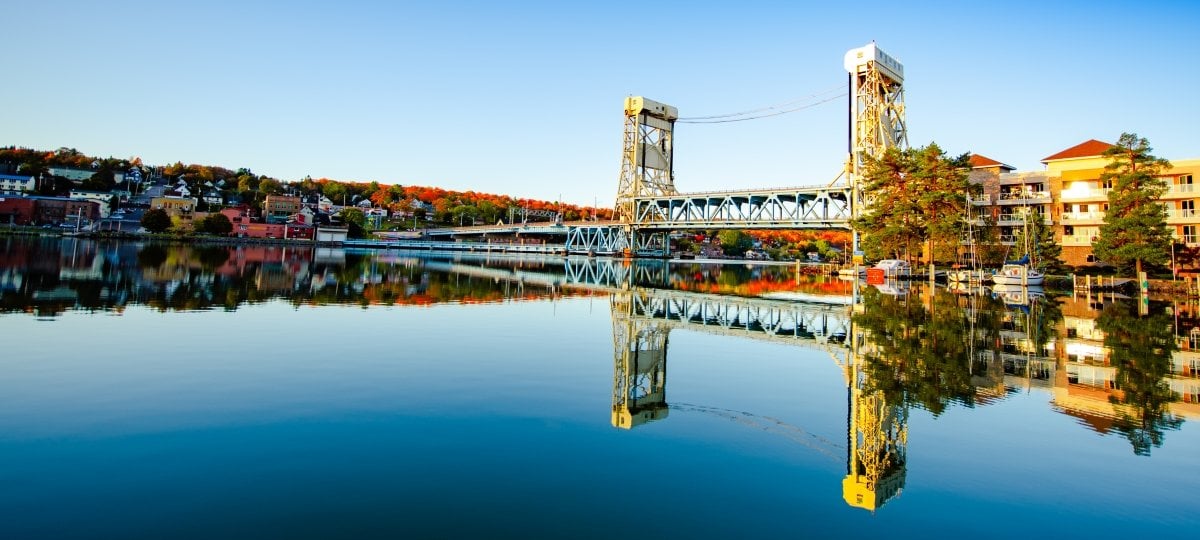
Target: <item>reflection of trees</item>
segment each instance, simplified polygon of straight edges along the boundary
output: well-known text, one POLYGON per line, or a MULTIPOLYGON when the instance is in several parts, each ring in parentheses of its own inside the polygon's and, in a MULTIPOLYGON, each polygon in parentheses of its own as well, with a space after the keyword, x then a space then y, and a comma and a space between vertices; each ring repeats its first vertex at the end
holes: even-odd
POLYGON ((864 330, 873 346, 864 358, 866 372, 875 390, 882 392, 888 403, 907 406, 915 404, 937 415, 952 401, 970 405, 974 403, 974 393, 970 377, 970 348, 965 338, 966 316, 958 306, 956 296, 941 291, 934 293, 928 309, 915 297, 892 297, 871 288, 864 291, 865 312, 854 316, 854 323, 864 330))
POLYGON ((138 251, 137 258, 139 266, 145 268, 158 268, 168 260, 168 252, 166 246, 155 244, 147 244, 138 251))
POLYGON ((1056 336, 1056 326, 1061 318, 1061 309, 1055 301, 1042 298, 1017 308, 1005 306, 1000 300, 985 296, 962 297, 940 289, 926 295, 923 299, 916 296, 890 296, 870 287, 863 292, 864 311, 854 317, 854 324, 863 329, 871 345, 864 357, 866 371, 874 388, 884 393, 889 403, 918 406, 938 415, 952 402, 972 407, 979 398, 979 391, 972 379, 993 370, 999 352, 1031 354, 1046 357, 1049 344, 1056 336), (1013 332, 1026 337, 1031 350, 996 350, 1003 341, 1001 332, 1013 332))
POLYGON ((1118 418, 1114 426, 1131 442, 1135 455, 1149 455, 1152 447, 1161 447, 1165 430, 1178 429, 1183 421, 1169 412, 1169 404, 1180 399, 1170 388, 1165 380, 1171 369, 1171 358, 1175 345, 1170 316, 1165 310, 1151 310, 1152 315, 1138 316, 1132 303, 1108 304, 1097 320, 1097 325, 1105 334, 1104 344, 1110 351, 1111 362, 1116 368, 1116 385, 1120 393, 1109 398, 1117 407, 1118 418))
POLYGON ((230 256, 230 249, 223 246, 199 246, 194 248, 197 260, 200 262, 202 268, 208 270, 212 270, 224 265, 230 256))
POLYGON ((852 286, 850 282, 813 276, 805 276, 798 282, 795 269, 791 266, 773 265, 719 265, 695 263, 694 264, 672 265, 666 286, 680 290, 695 292, 744 296, 760 296, 765 293, 783 291, 797 291, 820 294, 850 294, 852 286))
MULTIPOLYGON (((162 311, 219 309, 234 310, 243 305, 281 299, 296 305, 354 304, 363 305, 425 305, 446 302, 473 303, 549 297, 584 292, 562 291, 552 287, 430 270, 420 258, 389 260, 393 255, 380 253, 339 253, 336 258, 321 259, 312 248, 297 246, 224 246, 179 244, 85 243, 96 257, 105 257, 95 278, 81 277, 78 271, 63 279, 59 275, 69 267, 61 243, 22 239, 6 243, 0 254, 0 269, 19 277, 20 287, 0 291, 0 311, 29 311, 52 316, 70 309, 114 309, 126 304, 143 304, 162 311)), ((553 268, 545 263, 509 261, 518 268, 553 268)), ((81 259, 75 268, 84 262, 92 269, 91 259, 81 259)))

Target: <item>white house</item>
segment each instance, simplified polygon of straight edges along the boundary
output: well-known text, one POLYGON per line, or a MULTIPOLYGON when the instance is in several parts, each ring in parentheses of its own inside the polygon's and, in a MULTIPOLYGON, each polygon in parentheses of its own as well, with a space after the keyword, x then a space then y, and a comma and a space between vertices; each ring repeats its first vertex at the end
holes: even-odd
POLYGON ((224 203, 223 198, 220 192, 214 189, 206 191, 202 199, 206 202, 211 205, 220 205, 224 203))
POLYGON ((100 216, 102 218, 108 218, 111 212, 114 193, 106 192, 72 189, 69 194, 69 199, 93 201, 98 203, 100 216))
POLYGON ((0 174, 0 194, 7 195, 16 195, 24 193, 33 193, 36 189, 36 178, 32 176, 27 177, 20 175, 8 175, 0 174))

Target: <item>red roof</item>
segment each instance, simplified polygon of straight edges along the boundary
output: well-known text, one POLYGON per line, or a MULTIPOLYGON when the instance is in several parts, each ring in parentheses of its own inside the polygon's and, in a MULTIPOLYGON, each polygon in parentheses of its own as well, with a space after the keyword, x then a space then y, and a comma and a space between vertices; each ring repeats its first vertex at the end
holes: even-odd
POLYGON ((1009 170, 1014 170, 1014 167, 1005 164, 984 156, 977 154, 970 154, 969 163, 972 168, 1000 167, 1009 170))
POLYGON ((1040 161, 1044 162, 1050 161, 1077 158, 1101 156, 1105 151, 1114 146, 1112 144, 1097 140, 1091 139, 1047 157, 1040 161))

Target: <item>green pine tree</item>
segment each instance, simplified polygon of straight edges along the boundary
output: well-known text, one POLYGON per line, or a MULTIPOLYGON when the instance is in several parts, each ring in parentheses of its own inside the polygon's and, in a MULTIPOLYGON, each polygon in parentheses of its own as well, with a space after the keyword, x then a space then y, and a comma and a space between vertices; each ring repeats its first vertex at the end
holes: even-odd
POLYGON ((908 258, 923 248, 946 259, 952 259, 962 237, 967 203, 966 195, 975 187, 967 180, 966 155, 950 158, 935 143, 925 147, 901 150, 891 147, 881 156, 867 159, 866 168, 860 182, 869 199, 859 217, 851 225, 863 235, 863 248, 869 258, 908 258))
POLYGON ((1132 262, 1137 273, 1143 271, 1143 263, 1162 265, 1168 261, 1172 235, 1166 224, 1164 210, 1158 201, 1169 187, 1159 175, 1171 166, 1168 161, 1154 156, 1147 140, 1131 133, 1123 133, 1117 144, 1103 154, 1110 160, 1100 177, 1102 181, 1111 181, 1112 188, 1108 195, 1109 205, 1098 239, 1093 246, 1094 253, 1099 259, 1127 269, 1132 262))

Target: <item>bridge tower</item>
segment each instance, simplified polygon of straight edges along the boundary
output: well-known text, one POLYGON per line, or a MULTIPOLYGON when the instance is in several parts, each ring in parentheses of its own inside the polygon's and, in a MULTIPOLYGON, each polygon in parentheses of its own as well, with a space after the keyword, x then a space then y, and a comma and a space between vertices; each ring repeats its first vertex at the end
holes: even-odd
POLYGON ((636 221, 634 202, 634 197, 673 195, 677 193, 674 183, 673 168, 673 127, 678 115, 677 108, 640 97, 626 97, 624 105, 625 118, 621 169, 617 194, 614 219, 624 223, 636 221))
MULTIPOLYGON (((849 111, 849 184, 851 188, 851 212, 853 217, 858 217, 864 207, 870 203, 869 197, 863 193, 860 181, 865 170, 867 157, 879 157, 889 148, 905 149, 908 145, 903 94, 903 65, 872 42, 862 47, 852 49, 845 54, 844 66, 848 73, 850 102, 849 111)), ((856 230, 853 237, 855 255, 859 252, 859 237, 856 230)))
POLYGON ((870 388, 870 381, 863 368, 864 360, 863 348, 869 347, 862 332, 856 335, 852 331, 851 356, 846 371, 848 386, 848 428, 847 475, 843 480, 843 498, 848 505, 873 512, 898 495, 904 487, 906 476, 907 410, 902 406, 888 403, 882 392, 870 388))
POLYGON ((666 374, 666 358, 669 329, 660 327, 657 323, 634 317, 634 294, 630 292, 614 293, 611 298, 614 344, 614 372, 611 423, 616 428, 629 429, 648 422, 666 418, 670 411, 665 396, 666 374))

